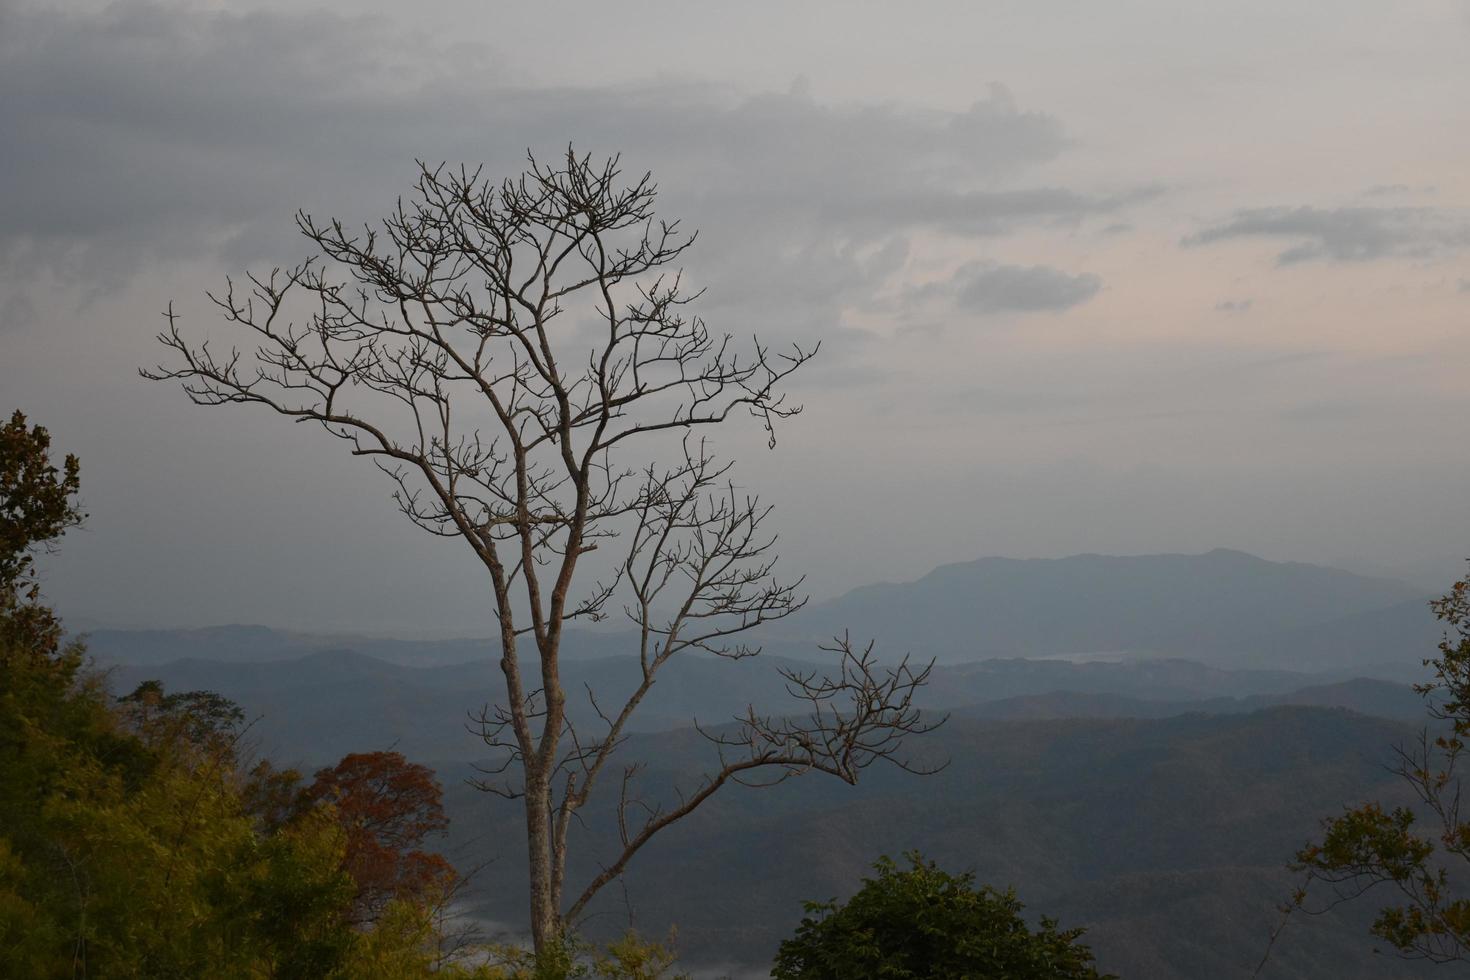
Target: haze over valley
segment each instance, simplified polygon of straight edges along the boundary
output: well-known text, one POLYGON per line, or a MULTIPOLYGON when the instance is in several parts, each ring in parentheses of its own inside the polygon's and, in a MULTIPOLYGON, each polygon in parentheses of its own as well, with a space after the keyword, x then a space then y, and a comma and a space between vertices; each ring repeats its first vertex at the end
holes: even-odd
MULTIPOLYGON (((805 781, 727 801, 682 827, 591 920, 614 936, 628 916, 654 934, 676 925, 691 965, 755 972, 801 911, 788 896, 841 894, 868 863, 871 851, 919 850, 996 882, 1027 882, 1032 902, 1083 926, 1104 964, 1124 976, 1245 977, 1264 953, 1276 906, 1292 883, 1281 858, 1313 834, 1317 819, 1361 795, 1404 793, 1385 770, 1393 743, 1411 738, 1424 716, 1424 700, 1412 689, 1441 631, 1419 590, 1395 581, 1217 550, 1201 554, 1031 560, 988 559, 939 569, 911 583, 864 587, 799 613, 766 636, 767 650, 752 662, 693 655, 662 673, 635 723, 630 756, 654 759, 647 782, 694 785, 712 750, 689 724, 721 726, 748 710, 778 714, 795 709, 778 669, 823 669, 817 639, 831 623, 884 632, 887 658, 911 651, 940 660, 918 700, 925 711, 951 717, 915 751, 950 766, 930 778, 876 772, 852 791, 805 781)), ((497 672, 490 638, 434 641, 291 634, 257 626, 197 630, 93 632, 87 642, 119 692, 154 678, 173 690, 216 690, 244 706, 254 721, 249 737, 263 755, 309 769, 362 749, 395 749, 449 776, 487 759, 487 748, 467 728, 474 692, 491 690, 497 672)), ((524 872, 513 806, 502 804, 485 824, 486 800, 461 779, 445 778, 454 831, 447 852, 467 864, 489 863, 469 897, 478 915, 515 930, 520 908, 495 882, 524 872)), ((1264 976, 1418 976, 1366 953, 1361 915, 1309 924, 1264 976)), ((564 668, 569 688, 614 699, 636 681, 636 636, 610 627, 568 634, 564 668)), ((611 828, 590 813, 583 828, 595 855, 612 850, 611 828)), ((571 716, 584 725, 597 720, 590 701, 574 697, 571 716)))

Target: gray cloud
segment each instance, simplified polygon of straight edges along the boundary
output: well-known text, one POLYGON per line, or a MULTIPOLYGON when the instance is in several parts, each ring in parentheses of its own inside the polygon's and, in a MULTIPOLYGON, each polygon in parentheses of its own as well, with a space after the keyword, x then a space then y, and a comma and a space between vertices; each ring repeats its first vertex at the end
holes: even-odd
POLYGON ((87 243, 123 233, 195 251, 204 233, 241 237, 254 222, 278 223, 297 206, 318 201, 360 206, 402 186, 415 158, 486 161, 495 169, 517 168, 526 146, 551 153, 573 138, 584 148, 627 151, 631 165, 655 167, 668 189, 705 202, 740 202, 766 213, 797 211, 834 222, 972 227, 988 233, 1028 220, 1080 215, 1119 204, 1059 189, 982 191, 976 187, 1057 155, 1067 144, 1057 119, 1020 109, 1001 86, 959 113, 908 111, 889 106, 820 105, 802 91, 743 98, 716 86, 664 83, 599 90, 516 88, 488 67, 489 51, 436 51, 426 42, 383 37, 374 21, 324 16, 206 14, 181 8, 131 5, 94 15, 12 11, 0 53, 0 85, 11 95, 0 108, 4 131, 27 133, 4 157, 5 200, 0 227, 5 243, 87 243), (382 64, 378 52, 400 50, 404 65, 382 64))
MULTIPOLYGON (((1130 5, 1060 22, 1041 5, 1014 5, 999 32, 978 5, 953 2, 926 19, 889 5, 724 5, 673 3, 547 13, 546 4, 281 2, 0 0, 0 389, 82 457, 92 526, 68 541, 49 587, 63 607, 150 619, 485 628, 482 589, 455 550, 396 520, 373 471, 258 412, 195 413, 172 386, 140 384, 133 367, 156 360, 157 311, 174 296, 192 334, 215 326, 200 292, 223 270, 290 262, 303 256, 290 219, 297 207, 354 221, 379 216, 413 180, 414 159, 484 161, 492 175, 519 171, 525 150, 624 151, 628 171, 652 169, 662 185, 659 212, 702 230, 686 271, 713 330, 828 343, 791 391, 810 408, 772 456, 749 425, 720 433, 721 450, 741 459, 741 478, 776 502, 788 560, 824 591, 997 551, 1192 550, 1226 542, 1302 559, 1338 551, 1343 526, 1368 533, 1351 550, 1402 555, 1437 547, 1463 510, 1464 467, 1422 423, 1462 413, 1461 352, 1440 330, 1464 267, 1382 269, 1400 287, 1386 332, 1380 305, 1356 307, 1332 286, 1360 265, 1284 279, 1271 308, 1294 313, 1259 330, 1221 310, 1218 331, 1191 329, 1190 314, 1247 297, 1248 252, 1157 254, 1156 232, 1190 214, 1264 259, 1303 243, 1329 261, 1332 229, 1241 220, 1242 186, 1278 203, 1345 143, 1366 102, 1419 106, 1333 171, 1350 196, 1326 204, 1467 206, 1440 156, 1417 154, 1455 112, 1444 31, 1389 13, 1347 18, 1327 44, 1306 12, 1283 29, 1278 8, 1220 19, 1228 37, 1130 5), (1079 272, 1105 275, 1109 301, 1070 315, 1108 314, 1099 331, 954 329, 1017 319, 1040 327, 1063 314, 962 313, 951 268, 988 257, 980 305, 1057 309, 1093 287, 1079 272), (1205 148, 1231 127, 1251 145, 1291 145, 1284 170, 1247 173, 1205 148), (1341 49, 1387 38, 1382 73, 1341 72, 1341 49), (1148 71, 1118 74, 1115 56, 1146 39, 1148 71), (1319 406, 1344 396, 1369 408, 1345 423, 1319 406), (1289 93, 1282 113, 1251 113, 1262 91, 1289 93), (872 513, 901 497, 907 519, 874 523, 872 513), (1156 178, 1168 179, 1169 199, 1141 204, 1156 178), (1332 84, 1290 87, 1304 65, 1332 84), (1072 122, 1086 125, 1087 152, 1072 149, 1072 122), (103 297, 78 316, 78 285, 103 297), (1017 95, 986 85, 988 73, 1015 82, 1017 95), (1388 344, 1398 361, 1364 357, 1388 344), (817 84, 785 86, 805 69, 817 84)), ((1444 231, 1423 217, 1384 218, 1368 208, 1387 255, 1448 251, 1444 231)))
POLYGON ((1253 300, 1248 298, 1239 300, 1229 299, 1218 302, 1215 306, 1215 311, 1231 314, 1241 314, 1249 311, 1253 305, 1253 300))
POLYGON ((12 328, 20 328, 28 325, 36 318, 36 309, 32 300, 25 293, 15 292, 0 295, 0 333, 12 328))
POLYGON ((1101 279, 1091 274, 1073 275, 1048 266, 1020 266, 983 263, 973 263, 960 268, 949 286, 957 307, 963 311, 984 314, 1019 312, 1063 311, 1078 305, 1093 297, 1101 287, 1101 279))
MULTIPOLYGON (((912 235, 923 229, 961 236, 1001 236, 1024 228, 1074 224, 1158 193, 1152 188, 1101 193, 1021 183, 1028 169, 1054 158, 1070 144, 1057 118, 1021 108, 1007 89, 996 84, 962 111, 932 111, 881 104, 824 104, 798 84, 788 92, 747 95, 722 86, 668 80, 597 88, 521 88, 500 73, 490 50, 405 36, 374 20, 322 14, 229 13, 130 3, 92 14, 33 9, 10 11, 0 42, 0 131, 27 134, 0 158, 0 254, 14 282, 43 269, 100 290, 121 284, 148 259, 217 256, 233 266, 288 263, 302 256, 290 216, 299 208, 356 221, 379 215, 412 180, 415 159, 484 162, 490 174, 517 172, 528 146, 543 156, 563 151, 569 140, 595 153, 624 151, 629 171, 653 170, 661 185, 664 215, 685 217, 706 231, 688 259, 693 280, 708 286, 707 307, 740 319, 758 316, 773 336, 830 334, 846 308, 862 307, 900 270, 912 235)), ((1069 287, 1049 281, 1004 286, 1025 298, 1069 287)))
POLYGON ((824 217, 859 224, 889 225, 896 223, 931 227, 966 236, 990 236, 1004 233, 1026 224, 1076 221, 1087 216, 1115 211, 1155 195, 1157 190, 1147 189, 1111 196, 1092 196, 1061 188, 1036 188, 1023 190, 966 192, 940 189, 926 192, 894 192, 863 198, 843 200, 838 208, 824 209, 824 217))
POLYGON ((1394 183, 1392 184, 1376 184, 1368 188, 1363 192, 1363 196, 1372 198, 1412 196, 1418 195, 1431 196, 1437 194, 1437 188, 1433 185, 1426 185, 1414 186, 1402 183, 1394 183))
POLYGON ((1364 261, 1394 257, 1420 258, 1470 247, 1470 216, 1456 210, 1418 207, 1347 207, 1334 209, 1274 207, 1240 210, 1229 221, 1184 238, 1184 246, 1199 246, 1236 238, 1260 237, 1293 239, 1297 242, 1278 255, 1278 264, 1285 265, 1311 260, 1364 261))
POLYGON ((1331 399, 1316 399, 1285 407, 1277 413, 1278 417, 1287 422, 1315 424, 1327 424, 1355 422, 1371 414, 1375 407, 1361 400, 1331 399))

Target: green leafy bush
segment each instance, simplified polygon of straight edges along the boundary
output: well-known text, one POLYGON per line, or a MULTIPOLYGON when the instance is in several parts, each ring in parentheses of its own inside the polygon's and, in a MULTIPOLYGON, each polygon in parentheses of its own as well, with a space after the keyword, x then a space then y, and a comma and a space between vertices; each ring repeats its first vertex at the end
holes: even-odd
POLYGON ((772 976, 779 980, 936 980, 940 978, 972 978, 990 980, 1101 980, 1090 949, 1078 942, 1082 929, 1058 930, 1056 921, 1043 917, 1035 930, 1021 917, 1022 905, 1011 890, 1000 892, 988 886, 975 887, 972 874, 952 875, 910 852, 910 868, 902 870, 887 856, 876 862, 877 877, 869 878, 848 902, 806 903, 806 915, 793 937, 781 944, 772 976))

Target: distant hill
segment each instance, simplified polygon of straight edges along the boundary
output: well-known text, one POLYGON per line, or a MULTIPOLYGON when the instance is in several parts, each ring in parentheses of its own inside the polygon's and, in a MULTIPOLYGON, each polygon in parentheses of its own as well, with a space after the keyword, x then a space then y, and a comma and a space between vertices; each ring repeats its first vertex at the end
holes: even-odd
MULTIPOLYGON (((1427 607, 1428 595, 1402 583, 1307 564, 1271 562, 1236 551, 1216 550, 1201 555, 1077 556, 1061 559, 986 559, 938 568, 915 582, 864 586, 830 601, 811 605, 792 618, 763 630, 762 639, 769 653, 800 660, 822 659, 818 646, 845 631, 860 640, 876 639, 881 655, 895 658, 906 652, 954 663, 990 659, 1093 655, 1168 656, 1221 665, 1361 673, 1398 679, 1433 652, 1440 630, 1427 607)), ((332 634, 299 634, 253 626, 224 626, 197 630, 95 630, 87 636, 90 649, 100 661, 122 664, 160 664, 186 659, 246 662, 292 660, 311 653, 345 649, 401 665, 438 666, 499 659, 496 641, 489 638, 414 640, 332 634)), ((576 630, 566 633, 563 656, 570 661, 632 655, 637 641, 629 630, 576 630)))
MULTIPOLYGON (((1358 676, 1416 678, 1440 631, 1412 587, 1344 572, 1218 551, 1203 555, 1087 556, 1036 562, 991 559, 939 569, 915 583, 861 588, 767 632, 767 656, 741 663, 691 656, 668 665, 641 710, 623 756, 650 763, 642 777, 649 786, 694 786, 711 749, 687 723, 718 724, 751 705, 771 714, 790 710, 777 667, 811 664, 817 641, 843 630, 877 638, 885 657, 908 651, 942 660, 919 701, 925 710, 953 712, 949 725, 914 746, 922 757, 951 764, 932 778, 872 770, 857 788, 809 777, 770 790, 724 793, 645 852, 585 924, 594 933, 615 934, 631 921, 651 936, 676 923, 688 963, 758 974, 801 916, 800 900, 847 895, 876 855, 918 848, 951 868, 973 868, 982 882, 1016 885, 1031 908, 1086 927, 1102 966, 1125 977, 1245 978, 1252 975, 1281 902, 1295 883, 1282 865, 1326 816, 1362 798, 1403 799, 1384 766, 1424 716, 1421 701, 1408 686, 1358 676)), ((501 688, 495 646, 486 640, 412 641, 290 634, 254 626, 187 631, 96 631, 90 645, 120 692, 153 677, 172 690, 213 689, 238 701, 258 722, 251 734, 276 761, 312 767, 355 751, 393 747, 438 769, 454 820, 450 854, 465 866, 490 861, 472 897, 477 916, 515 928, 523 919, 521 892, 525 860, 517 810, 464 785, 485 747, 466 731, 467 713, 501 688)), ((1433 972, 1370 954, 1361 908, 1289 929, 1261 977, 1337 980, 1426 976, 1433 972)), ((571 693, 590 685, 606 705, 636 682, 626 635, 580 632, 569 636, 563 674, 571 693)), ((617 846, 605 794, 576 826, 573 878, 584 878, 617 846)), ((579 726, 595 721, 590 702, 574 693, 568 711, 579 726)))
MULTIPOLYGON (((419 640, 337 634, 296 633, 255 625, 230 625, 195 629, 96 629, 83 634, 90 654, 103 663, 132 665, 161 664, 190 659, 244 663, 294 660, 309 654, 337 650, 351 650, 386 662, 412 666, 435 666, 461 664, 478 660, 499 660, 498 640, 487 638, 466 638, 419 640)), ((572 629, 564 635, 564 655, 569 659, 591 659, 634 650, 625 635, 572 629)))
MULTIPOLYGON (((327 650, 288 660, 263 662, 194 660, 111 668, 111 685, 121 694, 145 679, 160 679, 170 691, 212 689, 239 702, 257 722, 251 732, 267 752, 314 765, 334 761, 346 752, 395 746, 415 758, 440 762, 474 759, 480 745, 466 729, 469 713, 494 697, 501 681, 497 665, 487 659, 456 665, 409 668, 349 650, 327 650)), ((1078 663, 1014 658, 939 666, 918 700, 923 708, 993 718, 1164 717, 1192 711, 1235 713, 1281 704, 1340 706, 1391 717, 1416 717, 1423 711, 1416 695, 1406 686, 1370 681, 1335 683, 1336 677, 1279 671, 1223 669, 1177 659, 1078 663)), ((748 705, 776 715, 794 709, 778 667, 812 665, 765 656, 740 662, 694 657, 669 663, 631 723, 634 731, 655 732, 688 727, 693 719, 715 725, 742 713, 748 705)), ((569 662, 563 669, 570 692, 592 687, 605 707, 637 683, 636 664, 623 657, 569 662)), ((569 713, 577 723, 592 724, 596 716, 584 695, 569 698, 569 713)))
POLYGON ((1403 666, 1412 666, 1437 655, 1436 646, 1443 633, 1443 624, 1434 618, 1427 605, 1427 597, 1419 597, 1382 608, 1359 612, 1318 624, 1262 633, 1249 646, 1259 662, 1297 665, 1299 669, 1343 668, 1383 676, 1401 676, 1403 666))
POLYGON ((1119 694, 1090 694, 1064 690, 981 702, 958 709, 954 713, 963 717, 994 720, 1033 720, 1139 718, 1167 718, 1189 713, 1224 714, 1248 713, 1270 707, 1301 706, 1344 708, 1363 714, 1418 724, 1425 716, 1425 701, 1411 686, 1373 679, 1360 678, 1338 683, 1306 687, 1283 694, 1260 694, 1241 697, 1217 697, 1194 700, 1153 700, 1119 694))
POLYGON ((812 640, 849 629, 854 636, 875 638, 883 648, 910 650, 949 661, 1098 653, 1163 654, 1218 662, 1267 664, 1298 669, 1354 664, 1405 663, 1425 655, 1424 637, 1438 635, 1419 589, 1400 583, 1307 564, 1270 562, 1241 552, 1219 549, 1199 555, 1169 554, 1123 557, 1086 554, 1060 559, 991 558, 940 567, 915 582, 866 586, 802 611, 790 626, 812 640))
MULTIPOLYGON (((1086 927, 1103 966, 1126 977, 1246 978, 1261 954, 1278 904, 1295 883, 1281 866, 1315 830, 1317 819, 1364 798, 1398 799, 1399 787, 1385 772, 1393 744, 1411 737, 1411 726, 1358 712, 1374 712, 1417 723, 1423 710, 1410 688, 1376 681, 1319 682, 1291 672, 1223 669, 1175 659, 1120 663, 1005 659, 941 666, 926 694, 928 707, 955 709, 950 724, 912 746, 921 759, 951 763, 935 777, 915 777, 890 769, 870 770, 856 789, 814 776, 771 789, 726 792, 650 847, 586 923, 590 931, 613 934, 633 920, 645 934, 660 935, 674 922, 689 965, 719 965, 738 976, 757 974, 801 916, 800 900, 848 895, 875 856, 918 848, 951 868, 973 868, 983 882, 1016 885, 1031 908, 1086 927), (1272 707, 1283 703, 1350 707, 1272 707)), ((492 663, 410 668, 350 651, 323 651, 288 661, 246 664, 196 660, 113 670, 115 689, 158 676, 173 690, 210 688, 239 700, 251 716, 264 715, 254 732, 277 762, 311 767, 352 751, 394 747, 437 768, 453 819, 450 855, 466 867, 488 862, 471 897, 476 915, 514 929, 523 919, 521 892, 525 857, 515 808, 463 784, 485 749, 464 730, 465 709, 497 682, 492 663)), ((711 758, 710 746, 683 723, 691 713, 715 723, 747 703, 781 704, 776 663, 689 659, 665 674, 622 758, 648 761, 645 785, 691 787, 711 758)), ((1309 921, 1288 932, 1262 977, 1337 980, 1423 976, 1413 968, 1372 956, 1359 911, 1345 917, 1309 921)), ((617 845, 604 796, 577 826, 573 876, 582 879, 617 845)), ((624 657, 568 664, 568 681, 610 691, 632 682, 624 657)))
MULTIPOLYGON (((950 759, 947 770, 920 778, 891 769, 869 770, 856 788, 811 775, 771 789, 725 792, 646 850, 587 920, 589 930, 614 935, 632 921, 647 935, 661 935, 672 923, 689 964, 722 964, 736 975, 755 975, 802 917, 801 901, 849 896, 874 858, 919 849, 948 868, 974 870, 979 881, 1016 888, 1033 912, 1059 916, 1064 926, 1085 926, 1101 966, 1126 978, 1245 980, 1251 976, 1296 879, 1282 865, 1317 830, 1319 818, 1362 799, 1401 800, 1405 790, 1385 771, 1393 743, 1411 737, 1409 727, 1340 710, 1285 708, 1234 715, 1189 715, 1159 720, 984 722, 957 720, 923 741, 924 757, 950 759)), ((1373 953, 1363 907, 1296 923, 1284 933, 1261 977, 1270 980, 1383 980, 1441 974, 1373 953)), ((479 887, 478 909, 487 919, 512 924, 524 921, 521 893, 497 883, 521 881, 524 865, 515 806, 456 785, 450 793, 458 846, 467 860, 492 860, 479 887)), ((710 750, 684 732, 635 738, 626 754, 651 761, 645 785, 693 784, 710 750)), ((615 829, 596 804, 579 827, 569 883, 581 881, 618 848, 615 829)))

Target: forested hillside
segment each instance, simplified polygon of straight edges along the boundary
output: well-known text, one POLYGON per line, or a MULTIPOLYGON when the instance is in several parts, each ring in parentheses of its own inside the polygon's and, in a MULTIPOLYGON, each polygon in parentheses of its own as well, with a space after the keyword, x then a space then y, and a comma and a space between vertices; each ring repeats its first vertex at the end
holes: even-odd
MULTIPOLYGON (((915 747, 921 761, 949 765, 932 777, 875 769, 854 789, 809 781, 728 795, 692 816, 625 873, 588 919, 589 934, 612 939, 631 923, 655 936, 676 925, 685 963, 758 974, 802 914, 798 899, 841 897, 877 853, 919 852, 997 886, 1014 885, 1037 907, 1085 928, 1102 966, 1124 976, 1246 977, 1260 959, 1294 881, 1283 862, 1315 832, 1317 820, 1365 796, 1403 796, 1383 766, 1423 716, 1423 700, 1405 683, 1423 672, 1399 652, 1436 627, 1427 606, 1406 587, 1311 566, 1274 564, 1228 551, 1203 555, 1017 563, 990 560, 938 570, 913 585, 868 588, 792 619, 806 629, 830 616, 913 637, 912 647, 952 658, 973 646, 1074 655, 1035 660, 1014 656, 939 664, 917 699, 926 711, 952 720, 915 747), (1043 598, 1069 589, 1089 598, 1044 617, 1043 598), (1279 658, 1244 656, 1272 644, 1285 651, 1279 658), (1205 662, 1157 655, 1183 649, 1205 662), (1364 667, 1393 681, 1353 677, 1364 667), (1116 647, 1133 655, 1086 656, 1116 647)), ((172 688, 219 690, 252 712, 255 744, 281 759, 314 766, 355 747, 396 748, 432 762, 446 782, 455 860, 485 868, 465 896, 475 916, 516 932, 524 915, 518 894, 495 883, 524 875, 517 810, 465 785, 488 751, 466 728, 475 693, 492 689, 498 673, 481 640, 417 643, 344 637, 302 637, 254 627, 207 631, 103 632, 94 640, 118 689, 155 676, 172 688)), ((650 785, 696 786, 714 756, 689 723, 718 726, 747 709, 778 713, 793 709, 778 668, 808 670, 826 656, 791 626, 771 635, 771 650, 752 664, 694 655, 668 667, 642 705, 626 755, 655 761, 638 778, 650 785)), ((1296 924, 1275 949, 1262 977, 1335 978, 1417 976, 1417 969, 1372 954, 1361 914, 1296 924)), ((636 659, 617 654, 632 638, 616 631, 574 634, 564 674, 571 687, 615 695, 636 681, 636 659)), ((573 832, 586 849, 568 873, 590 875, 617 849, 608 801, 602 793, 573 832)), ((577 724, 596 723, 596 711, 584 697, 568 703, 577 724)))
MULTIPOLYGON (((1308 672, 1366 673, 1397 679, 1415 671, 1439 634, 1424 593, 1410 585, 1308 564, 1274 562, 1219 548, 1204 554, 1122 556, 1082 555, 1053 560, 988 558, 939 568, 911 583, 866 585, 829 601, 814 604, 759 632, 766 651, 793 659, 820 660, 818 646, 845 632, 875 640, 889 657, 909 652, 951 663, 1024 657, 1145 656, 1183 658, 1225 667, 1308 672)), ((491 637, 432 640, 292 633, 256 626, 231 626, 188 630, 93 630, 88 638, 96 657, 133 666, 189 659, 248 662, 296 659, 309 654, 344 649, 405 666, 449 666, 479 659, 495 641, 491 637)), ((614 613, 599 630, 568 629, 564 655, 570 661, 633 655, 637 637, 614 613)))
MULTIPOLYGON (((897 854, 916 848, 948 867, 974 870, 979 881, 1015 886, 1029 905, 1083 927, 1102 967, 1125 977, 1247 978, 1261 959, 1294 881, 1283 861, 1316 832, 1318 819, 1368 795, 1400 800, 1404 791, 1385 770, 1393 743, 1413 734, 1405 725, 1333 709, 1280 708, 1239 716, 1188 715, 1166 720, 1066 721, 1010 723, 955 721, 925 741, 924 758, 948 758, 946 771, 920 779, 894 770, 875 771, 854 789, 803 779, 769 790, 732 794, 688 820, 625 877, 627 891, 608 894, 588 926, 615 933, 631 920, 652 935, 677 922, 681 949, 693 963, 731 963, 758 970, 801 917, 799 900, 846 896, 875 853, 897 854)), ((1262 977, 1323 980, 1435 975, 1372 953, 1361 915, 1297 922, 1280 940, 1262 977)), ((486 881, 522 874, 514 845, 515 814, 465 787, 448 791, 459 842, 494 860, 486 881)), ((670 775, 691 786, 709 747, 691 733, 641 736, 632 751, 653 760, 646 784, 658 786, 670 775)), ((591 845, 583 873, 616 846, 613 826, 592 817, 579 831, 591 845)), ((519 909, 489 883, 478 905, 490 919, 515 923, 519 909)))

